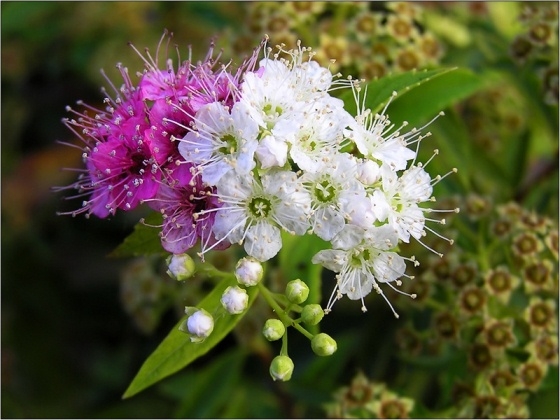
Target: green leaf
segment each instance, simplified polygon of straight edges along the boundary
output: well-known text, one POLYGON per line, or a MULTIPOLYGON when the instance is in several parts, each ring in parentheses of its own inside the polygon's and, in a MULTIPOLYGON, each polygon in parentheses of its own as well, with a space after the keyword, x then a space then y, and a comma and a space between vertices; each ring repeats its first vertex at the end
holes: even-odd
POLYGON ((197 372, 197 378, 182 390, 189 389, 188 386, 196 382, 197 387, 196 391, 187 394, 177 409, 174 414, 174 418, 220 418, 224 410, 228 408, 231 390, 239 386, 241 377, 241 370, 245 357, 239 350, 227 353, 207 368, 197 372), (204 400, 204 405, 199 402, 204 400))
POLYGON ((217 356, 208 363, 197 369, 190 369, 163 382, 158 387, 159 393, 164 397, 179 401, 172 418, 222 418, 224 410, 229 410, 231 390, 240 384, 243 364, 247 356, 243 349, 236 348, 217 356), (199 403, 204 399, 204 404, 199 403))
POLYGON ((136 224, 132 233, 114 250, 108 255, 111 257, 123 258, 124 257, 130 257, 147 256, 159 254, 167 255, 168 253, 162 248, 161 241, 159 234, 160 230, 154 227, 162 224, 162 216, 159 212, 154 212, 145 218, 144 223, 140 222, 136 224))
MULTIPOLYGON (((129 398, 164 378, 178 371, 205 354, 220 342, 237 324, 247 311, 238 315, 229 315, 223 310, 220 299, 226 287, 237 285, 236 277, 230 276, 221 281, 197 307, 204 309, 214 316, 214 329, 208 338, 199 344, 191 342, 189 336, 178 329, 181 324, 186 320, 186 316, 182 318, 168 335, 144 363, 124 394, 122 398, 129 398)), ((247 289, 250 307, 256 298, 258 290, 255 286, 247 289)))
POLYGON ((401 95, 398 95, 391 103, 387 112, 391 121, 398 127, 404 121, 408 121, 410 128, 425 123, 430 119, 436 116, 439 112, 444 110, 450 106, 468 97, 486 85, 483 78, 467 69, 457 69, 454 71, 442 73, 435 77, 401 95))
MULTIPOLYGON (((367 83, 367 93, 365 105, 374 112, 380 112, 388 99, 392 97, 393 92, 397 92, 397 96, 416 88, 422 84, 430 81, 455 69, 453 68, 444 68, 441 69, 417 71, 413 71, 391 75, 377 79, 367 83)), ((348 90, 339 97, 345 102, 345 108, 351 115, 356 115, 356 105, 352 91, 348 90)))

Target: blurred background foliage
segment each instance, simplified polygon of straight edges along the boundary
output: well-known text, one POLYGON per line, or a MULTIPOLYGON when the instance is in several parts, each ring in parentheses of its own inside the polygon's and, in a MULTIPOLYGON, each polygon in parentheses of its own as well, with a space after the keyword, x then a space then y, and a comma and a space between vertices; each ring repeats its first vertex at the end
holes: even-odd
MULTIPOLYGON (((146 417, 262 417, 385 416, 389 415, 491 417, 507 416, 558 417, 558 352, 557 321, 532 326, 531 309, 537 306, 550 317, 558 318, 558 3, 416 2, 412 3, 146 2, 1 2, 2 109, 2 417, 146 417), (401 319, 395 320, 381 301, 370 299, 366 316, 348 302, 323 321, 321 328, 337 339, 339 350, 332 358, 314 358, 303 337, 289 337, 297 369, 291 382, 279 385, 268 378, 268 364, 276 351, 257 334, 269 313, 257 305, 235 333, 195 364, 131 399, 121 401, 121 395, 141 364, 173 326, 184 304, 196 304, 206 289, 199 279, 183 286, 168 279, 160 258, 120 260, 106 257, 130 232, 144 210, 118 215, 110 220, 58 217, 54 213, 78 207, 79 203, 65 201, 49 187, 72 183, 76 174, 59 168, 80 166, 80 152, 54 141, 75 142, 60 120, 78 98, 101 108, 101 67, 118 84, 114 65, 120 61, 134 74, 143 64, 126 42, 153 52, 165 28, 173 32, 183 60, 191 44, 194 58, 203 58, 214 35, 226 58, 241 59, 267 32, 273 43, 301 41, 318 51, 318 60, 338 59, 332 69, 368 79, 409 70, 452 65, 470 69, 485 80, 484 88, 455 106, 429 128, 435 134, 422 145, 425 157, 438 147, 441 153, 430 165, 431 174, 444 174, 454 165, 460 171, 437 186, 443 209, 459 204, 464 212, 452 219, 445 234, 458 240, 441 263, 428 257, 414 284, 435 298, 412 303, 396 299, 401 319), (495 349, 489 341, 476 341, 479 334, 492 330, 492 320, 512 322, 515 339, 495 349), (503 264, 517 280, 506 297, 488 285, 489 272, 503 264), (497 387, 492 380, 497 370, 521 378, 522 386, 497 387), (526 382, 523 375, 531 367, 543 374, 536 383, 526 382), (545 339, 550 353, 546 361, 536 349, 545 339), (508 398, 519 411, 499 411, 508 398), (539 366, 527 366, 536 357, 539 366)), ((419 108, 436 99, 409 96, 419 108)), ((423 248, 413 244, 406 253, 420 255, 423 248)), ((215 264, 231 265, 225 252, 215 264)), ((413 119, 413 109, 402 116, 413 119)))

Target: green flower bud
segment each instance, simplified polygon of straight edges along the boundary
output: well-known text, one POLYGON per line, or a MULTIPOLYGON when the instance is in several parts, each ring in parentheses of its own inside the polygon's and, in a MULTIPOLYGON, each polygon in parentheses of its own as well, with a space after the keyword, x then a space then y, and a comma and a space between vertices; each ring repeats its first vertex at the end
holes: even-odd
POLYGON ((175 254, 165 259, 168 266, 167 274, 172 278, 178 281, 183 281, 193 276, 195 272, 195 263, 191 257, 187 254, 175 254))
POLYGON ((307 285, 300 279, 296 279, 289 282, 286 288, 285 294, 290 302, 297 304, 303 303, 308 297, 309 293, 309 289, 307 285))
POLYGON ((328 356, 333 354, 337 349, 337 344, 335 340, 327 334, 323 333, 320 333, 313 337, 311 341, 312 351, 313 349, 314 353, 320 356, 328 356))
POLYGON ((287 356, 279 355, 272 360, 270 367, 270 374, 273 380, 287 381, 290 380, 293 372, 294 366, 292 359, 287 356))
POLYGON ((285 326, 280 320, 276 319, 268 319, 265 323, 263 330, 263 334, 268 341, 275 341, 279 339, 284 335, 285 331, 285 326))
POLYGON ((316 325, 321 321, 324 316, 324 312, 319 304, 311 304, 304 306, 301 315, 303 322, 308 325, 316 325))

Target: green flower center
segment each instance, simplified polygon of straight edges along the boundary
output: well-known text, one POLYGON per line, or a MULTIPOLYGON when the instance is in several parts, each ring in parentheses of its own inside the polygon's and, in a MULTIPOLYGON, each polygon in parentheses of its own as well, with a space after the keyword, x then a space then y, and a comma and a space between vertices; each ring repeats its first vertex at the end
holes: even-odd
POLYGON ((305 134, 300 138, 300 142, 301 146, 311 152, 315 151, 317 144, 314 138, 311 134, 305 134))
POLYGON ((336 190, 335 188, 328 179, 318 182, 315 186, 314 190, 314 194, 316 198, 319 202, 326 203, 333 202, 336 196, 336 190))
POLYGON ((220 140, 225 144, 223 146, 219 148, 219 152, 223 154, 232 154, 236 152, 237 150, 237 140, 235 136, 231 134, 227 134, 223 136, 222 136, 220 140))
POLYGON ((367 262, 372 258, 372 254, 370 250, 368 249, 364 249, 361 253, 353 254, 351 257, 350 265, 356 268, 361 267, 363 262, 367 262))
POLYGON ((272 204, 270 200, 266 198, 262 197, 255 197, 248 203, 248 209, 251 215, 255 218, 260 219, 264 219, 268 217, 271 213, 272 209, 272 204))
POLYGON ((267 118, 266 119, 266 125, 268 130, 272 130, 273 127, 274 129, 274 124, 276 119, 283 114, 283 109, 279 106, 278 105, 274 106, 271 104, 267 104, 263 107, 263 111, 267 118))

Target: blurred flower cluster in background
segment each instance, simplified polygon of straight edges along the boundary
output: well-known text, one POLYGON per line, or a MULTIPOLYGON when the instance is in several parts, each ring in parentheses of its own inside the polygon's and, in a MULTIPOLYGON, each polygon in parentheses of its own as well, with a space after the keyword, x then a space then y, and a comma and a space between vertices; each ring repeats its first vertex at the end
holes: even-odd
MULTIPOLYGON (((438 417, 477 418, 558 417, 558 3, 549 2, 1 2, 2 103, 2 417, 338 417, 372 418, 438 417), (191 44, 195 60, 203 55, 213 38, 223 52, 223 60, 241 61, 267 33, 272 45, 283 43, 290 49, 298 40, 317 51, 315 59, 335 72, 369 80, 407 71, 451 67, 469 69, 485 82, 476 92, 448 109, 430 128, 434 135, 424 142, 423 161, 437 148, 441 155, 430 164, 434 173, 445 173, 453 166, 460 172, 438 184, 438 209, 461 208, 438 233, 455 240, 454 246, 430 234, 424 243, 444 255, 442 259, 417 243, 403 245, 406 255, 415 255, 423 264, 407 272, 416 278, 403 284, 405 291, 418 295, 415 301, 398 294, 389 297, 402 317, 396 319, 380 300, 369 299, 366 315, 344 300, 322 323, 338 341, 338 352, 328 360, 293 351, 298 367, 290 383, 271 382, 265 373, 277 350, 258 333, 271 311, 260 299, 228 338, 193 365, 131 399, 120 400, 129 380, 181 315, 184 306, 196 306, 210 287, 199 274, 183 284, 168 277, 164 257, 118 259, 111 255, 146 211, 139 209, 103 220, 55 216, 76 206, 49 188, 74 182, 76 174, 60 167, 80 167, 80 151, 54 142, 77 143, 61 121, 77 98, 102 108, 100 68, 116 80, 118 62, 128 67, 132 76, 144 65, 127 43, 154 51, 165 27, 182 53, 191 44)), ((232 270, 237 260, 231 249, 207 256, 218 269, 232 270)), ((414 90, 402 97, 420 110, 429 101, 437 105, 437 98, 415 97, 414 90)), ((330 293, 332 281, 326 274, 324 296, 330 293)))

